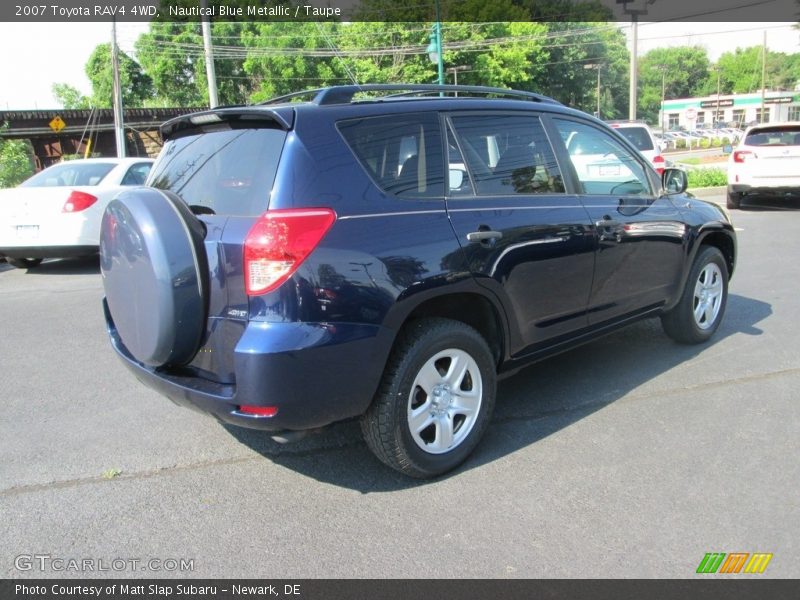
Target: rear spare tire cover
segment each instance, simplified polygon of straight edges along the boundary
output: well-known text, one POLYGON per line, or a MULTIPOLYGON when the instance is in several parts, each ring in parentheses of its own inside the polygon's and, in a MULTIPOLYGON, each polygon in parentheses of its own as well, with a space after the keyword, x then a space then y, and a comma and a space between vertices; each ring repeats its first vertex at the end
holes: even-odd
POLYGON ((119 336, 127 349, 135 359, 149 366, 185 365, 195 356, 203 337, 207 315, 208 265, 204 245, 205 227, 191 212, 187 205, 175 194, 152 188, 138 188, 120 194, 107 206, 102 220, 100 246, 102 276, 108 308, 119 336))

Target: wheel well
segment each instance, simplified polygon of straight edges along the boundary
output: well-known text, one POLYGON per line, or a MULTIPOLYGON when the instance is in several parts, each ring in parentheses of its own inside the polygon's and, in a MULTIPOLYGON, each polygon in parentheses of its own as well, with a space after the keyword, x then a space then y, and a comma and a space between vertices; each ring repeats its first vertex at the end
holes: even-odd
POLYGON ((735 264, 735 255, 734 244, 730 237, 726 234, 718 231, 719 232, 712 232, 702 239, 701 245, 706 245, 716 247, 722 253, 727 265, 729 277, 732 276, 735 264))
POLYGON ((462 322, 476 329, 486 341, 497 365, 503 357, 504 338, 502 322, 497 311, 490 301, 480 295, 466 293, 464 294, 454 294, 433 298, 422 303, 409 314, 403 325, 417 319, 429 317, 440 317, 462 322))

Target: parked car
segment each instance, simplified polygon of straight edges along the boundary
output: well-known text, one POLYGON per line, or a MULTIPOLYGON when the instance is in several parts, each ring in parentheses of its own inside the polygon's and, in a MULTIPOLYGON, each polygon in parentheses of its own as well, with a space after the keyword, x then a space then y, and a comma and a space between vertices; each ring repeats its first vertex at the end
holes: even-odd
POLYGON ((758 125, 748 128, 743 137, 729 157, 728 168, 727 207, 731 209, 740 208, 742 200, 748 197, 767 196, 774 198, 783 198, 796 196, 800 191, 800 122, 786 122, 788 123, 758 125))
POLYGON ((663 149, 658 143, 654 136, 652 131, 646 123, 639 121, 615 121, 610 123, 611 127, 630 141, 636 148, 653 166, 658 174, 661 175, 665 167, 665 160, 662 154, 663 149))
POLYGON ((413 477, 431 477, 453 469, 468 457, 489 425, 499 379, 525 366, 648 317, 660 317, 666 332, 681 343, 702 343, 712 338, 725 312, 728 281, 736 262, 736 235, 723 209, 685 195, 686 173, 668 168, 660 178, 632 144, 597 119, 538 94, 472 86, 364 85, 335 87, 284 97, 256 106, 219 108, 174 119, 161 126, 165 144, 145 187, 118 195, 106 208, 100 239, 106 325, 114 351, 139 380, 181 405, 208 412, 222 422, 263 430, 284 441, 344 419, 359 418, 367 445, 383 463, 413 477))
POLYGON ((106 206, 116 194, 129 187, 143 184, 154 161, 148 158, 95 158, 67 161, 53 165, 36 174, 15 188, 0 190, 0 253, 12 265, 18 268, 33 268, 45 258, 62 258, 94 254, 98 253, 101 219, 106 206))

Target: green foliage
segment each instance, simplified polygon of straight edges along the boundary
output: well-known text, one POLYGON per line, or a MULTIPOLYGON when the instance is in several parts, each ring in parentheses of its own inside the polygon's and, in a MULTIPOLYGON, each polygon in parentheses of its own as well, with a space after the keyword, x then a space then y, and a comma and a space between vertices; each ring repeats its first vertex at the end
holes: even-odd
POLYGON ((671 48, 656 48, 644 55, 639 62, 639 90, 638 109, 641 117, 653 124, 658 124, 658 116, 661 103, 663 82, 665 99, 694 97, 708 77, 709 61, 705 49, 701 47, 673 47, 671 48))
MULTIPOLYGON (((113 103, 113 73, 111 57, 111 43, 97 45, 89 58, 85 68, 86 74, 92 84, 93 91, 91 102, 95 107, 111 107, 113 103)), ((123 52, 119 52, 120 82, 123 106, 128 107, 141 107, 153 94, 151 78, 143 72, 140 66, 123 52)))
POLYGON ((675 141, 675 148, 678 149, 686 149, 687 145, 685 139, 680 138, 675 141))
POLYGON ((67 109, 83 109, 90 108, 91 104, 90 98, 82 94, 77 88, 65 83, 54 83, 51 89, 52 93, 56 100, 60 103, 62 108, 67 109))
MULTIPOLYGON (((33 164, 31 160, 32 150, 29 143, 25 140, 17 140, 0 138, 0 188, 15 187, 33 174, 33 164)), ((0 130, 5 129, 3 125, 0 130)))
POLYGON ((688 187, 693 188, 699 188, 723 186, 727 185, 727 174, 725 170, 720 168, 700 168, 688 170, 688 187))

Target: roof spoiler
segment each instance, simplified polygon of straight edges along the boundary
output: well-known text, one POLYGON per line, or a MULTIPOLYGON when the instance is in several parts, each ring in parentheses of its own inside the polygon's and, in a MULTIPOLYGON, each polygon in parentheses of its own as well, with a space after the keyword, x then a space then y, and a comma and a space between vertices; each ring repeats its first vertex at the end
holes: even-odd
POLYGON ((219 123, 235 124, 239 127, 251 127, 266 126, 277 127, 286 131, 292 128, 294 121, 294 111, 288 107, 277 107, 273 109, 249 106, 234 106, 193 113, 170 119, 161 125, 160 130, 162 137, 165 141, 185 133, 189 133, 200 128, 212 126, 219 123))

